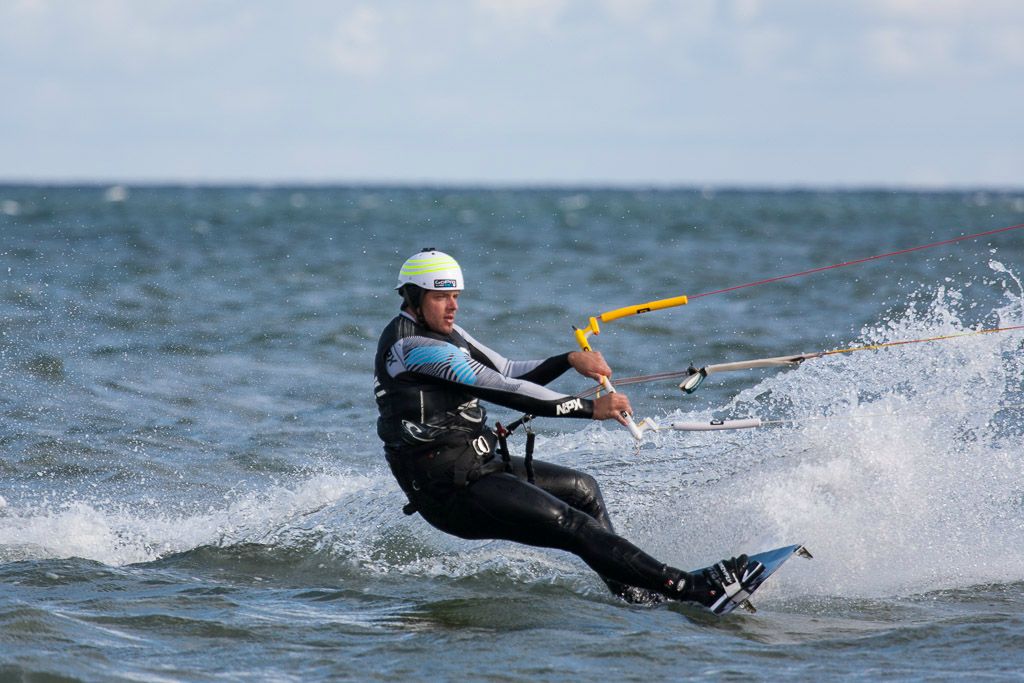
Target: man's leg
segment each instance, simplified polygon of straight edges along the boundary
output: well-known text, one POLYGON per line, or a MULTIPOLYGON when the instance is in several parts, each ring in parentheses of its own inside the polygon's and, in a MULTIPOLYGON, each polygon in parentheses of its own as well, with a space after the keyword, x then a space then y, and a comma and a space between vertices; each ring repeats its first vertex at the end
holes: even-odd
MULTIPOLYGON (((588 474, 571 468, 540 461, 533 461, 534 484, 572 507, 589 515, 609 532, 614 533, 614 528, 606 507, 598 484, 595 478, 588 474)), ((628 602, 636 604, 658 604, 666 598, 660 593, 628 585, 602 575, 602 578, 612 593, 628 602)), ((518 478, 526 479, 524 459, 519 457, 512 457, 513 472, 518 478)))
POLYGON ((433 525, 442 530, 467 539, 503 539, 535 546, 561 549, 577 555, 601 576, 624 586, 633 586, 660 593, 672 593, 686 573, 659 562, 609 529, 610 523, 605 519, 603 524, 593 517, 542 489, 507 473, 486 475, 455 494, 442 507, 421 507, 421 514, 433 525))

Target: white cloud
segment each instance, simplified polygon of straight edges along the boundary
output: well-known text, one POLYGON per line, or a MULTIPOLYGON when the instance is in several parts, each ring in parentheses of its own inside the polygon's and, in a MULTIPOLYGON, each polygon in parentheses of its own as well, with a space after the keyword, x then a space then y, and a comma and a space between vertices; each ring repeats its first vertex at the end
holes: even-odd
POLYGON ((180 60, 199 61, 212 51, 219 50, 236 36, 242 33, 249 15, 248 11, 209 12, 201 5, 178 5, 171 2, 133 2, 129 0, 93 0, 88 3, 53 3, 42 0, 22 0, 10 6, 0 5, 0 35, 6 43, 4 47, 22 58, 50 64, 63 62, 73 66, 91 65, 116 71, 137 71, 150 64, 180 60))
POLYGON ((991 32, 988 38, 988 47, 996 59, 1014 67, 1020 68, 1024 67, 1024 26, 1010 27, 997 29, 991 32))
POLYGON ((878 69, 888 74, 900 76, 917 75, 932 71, 939 71, 950 66, 953 61, 952 55, 954 46, 953 36, 949 32, 932 30, 910 30, 893 26, 869 30, 864 37, 864 45, 868 62, 875 65, 878 69))
POLYGON ((792 72, 791 67, 786 66, 786 56, 793 42, 793 36, 788 32, 772 25, 742 30, 737 37, 735 49, 739 63, 748 72, 792 72))
POLYGON ((29 15, 47 12, 50 8, 51 3, 47 0, 18 0, 10 6, 15 14, 29 15))
POLYGON ((1024 19, 1024 5, 1017 0, 872 0, 868 5, 884 17, 924 24, 958 24, 964 21, 969 21, 976 24, 986 23, 990 24, 1024 19))
POLYGON ((527 26, 547 31, 553 30, 563 14, 568 4, 568 0, 476 0, 475 4, 479 10, 503 23, 521 26, 527 26))
POLYGON ((732 12, 735 19, 741 23, 749 23, 758 19, 761 13, 762 5, 761 0, 734 0, 732 4, 732 12))
MULTIPOLYGON (((1024 2, 1019 10, 1003 6, 1003 12, 995 11, 1001 3, 978 3, 977 13, 958 17, 957 13, 967 5, 953 0, 936 3, 946 11, 937 14, 923 13, 900 21, 890 20, 878 25, 865 27, 861 37, 861 47, 867 64, 890 76, 974 79, 1010 78, 1012 82, 1021 83, 1021 68, 1024 64, 1024 2)), ((898 4, 905 9, 918 7, 916 0, 887 0, 891 4, 898 4)))
POLYGON ((635 21, 641 19, 647 19, 652 12, 653 0, 603 0, 601 4, 608 15, 613 21, 635 21))
POLYGON ((379 74, 383 69, 388 57, 388 50, 385 43, 383 30, 385 23, 383 15, 375 8, 365 5, 357 7, 337 23, 325 49, 329 62, 342 72, 359 77, 367 78, 379 74))

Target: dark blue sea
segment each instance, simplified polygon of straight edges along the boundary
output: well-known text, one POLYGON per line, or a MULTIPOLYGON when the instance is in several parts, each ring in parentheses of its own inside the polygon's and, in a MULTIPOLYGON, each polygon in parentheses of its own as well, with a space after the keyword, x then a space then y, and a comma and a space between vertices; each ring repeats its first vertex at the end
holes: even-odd
MULTIPOLYGON (((1023 680, 1024 676, 1024 335, 1019 329, 809 359, 799 368, 721 373, 687 396, 670 380, 628 388, 637 415, 664 422, 759 417, 773 423, 745 431, 650 433, 641 444, 612 422, 537 420, 537 457, 583 469, 598 477, 618 531, 663 561, 690 569, 742 552, 802 542, 816 559, 791 561, 754 597, 758 611, 718 618, 687 606, 636 607, 612 599, 596 576, 573 555, 499 542, 462 542, 401 513, 404 498, 386 467, 376 433, 371 364, 378 334, 399 308, 394 283, 401 261, 423 246, 443 249, 461 261, 468 282, 457 320, 483 342, 513 358, 540 358, 572 349, 571 328, 608 309, 681 294, 689 295, 1024 223, 1024 192, 805 191, 340 187, 0 186, 0 681, 781 680, 1023 680)), ((604 324, 594 343, 621 377, 709 364, 925 338, 1024 324, 1024 230, 1016 230, 696 299, 688 305, 604 324)), ((588 380, 567 373, 553 387, 568 394, 588 389, 588 380)), ((491 417, 508 422, 518 415, 495 407, 491 417)))

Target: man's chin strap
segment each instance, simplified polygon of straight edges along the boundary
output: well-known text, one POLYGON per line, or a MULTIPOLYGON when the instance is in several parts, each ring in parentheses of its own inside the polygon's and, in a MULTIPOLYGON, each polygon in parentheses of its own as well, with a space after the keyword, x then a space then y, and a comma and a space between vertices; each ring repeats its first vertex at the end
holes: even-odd
POLYGON ((418 308, 414 309, 410 309, 408 305, 402 307, 403 311, 413 316, 417 322, 419 324, 425 327, 429 327, 427 324, 425 319, 422 314, 422 310, 418 308))
POLYGON ((399 290, 403 300, 402 310, 414 316, 417 322, 422 325, 426 326, 426 322, 420 305, 422 298, 424 292, 417 287, 414 291, 414 286, 406 284, 399 290))

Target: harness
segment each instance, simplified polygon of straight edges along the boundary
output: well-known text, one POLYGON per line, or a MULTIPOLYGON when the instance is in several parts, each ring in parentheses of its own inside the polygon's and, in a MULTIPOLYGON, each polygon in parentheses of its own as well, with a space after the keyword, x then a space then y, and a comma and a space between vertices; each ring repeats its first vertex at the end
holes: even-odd
POLYGON ((425 503, 424 498, 434 499, 433 494, 444 494, 461 489, 487 475, 500 472, 514 474, 507 439, 518 426, 526 424, 526 441, 524 463, 528 483, 535 484, 533 457, 535 435, 527 420, 520 419, 507 428, 496 422, 494 432, 487 431, 468 441, 462 441, 416 453, 404 453, 387 449, 385 453, 387 461, 409 500, 402 508, 404 514, 411 515, 419 511, 425 503))
POLYGON ((504 427, 500 422, 496 422, 496 427, 495 431, 498 439, 498 452, 505 464, 507 472, 512 473, 511 459, 507 444, 507 439, 518 426, 525 425, 526 435, 526 441, 524 457, 524 464, 528 482, 533 485, 535 481, 533 466, 533 457, 535 434, 530 425, 532 417, 525 414, 523 417, 509 425, 509 427, 504 427))

